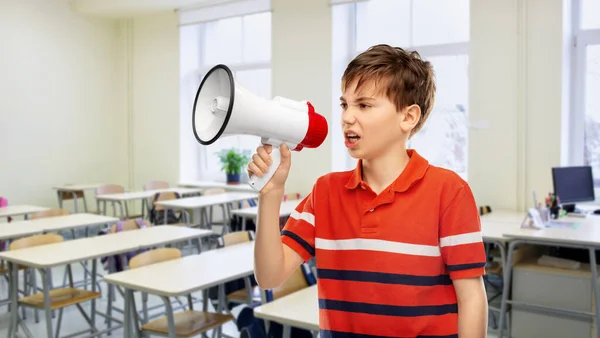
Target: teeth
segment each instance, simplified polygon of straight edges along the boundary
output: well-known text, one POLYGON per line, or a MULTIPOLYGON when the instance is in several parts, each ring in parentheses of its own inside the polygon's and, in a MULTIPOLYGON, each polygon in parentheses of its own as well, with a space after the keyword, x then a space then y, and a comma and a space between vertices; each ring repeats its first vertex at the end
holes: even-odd
POLYGON ((358 135, 354 134, 347 134, 348 137, 358 137, 358 135))

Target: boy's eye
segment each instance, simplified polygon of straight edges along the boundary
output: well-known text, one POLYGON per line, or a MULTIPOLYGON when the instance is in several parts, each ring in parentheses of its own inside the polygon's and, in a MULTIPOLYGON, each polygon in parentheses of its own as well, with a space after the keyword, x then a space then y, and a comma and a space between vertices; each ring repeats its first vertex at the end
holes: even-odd
POLYGON ((341 103, 340 106, 342 109, 346 109, 347 108, 347 104, 345 103, 341 103))
POLYGON ((361 109, 365 109, 370 107, 370 106, 365 104, 361 104, 359 105, 361 109))

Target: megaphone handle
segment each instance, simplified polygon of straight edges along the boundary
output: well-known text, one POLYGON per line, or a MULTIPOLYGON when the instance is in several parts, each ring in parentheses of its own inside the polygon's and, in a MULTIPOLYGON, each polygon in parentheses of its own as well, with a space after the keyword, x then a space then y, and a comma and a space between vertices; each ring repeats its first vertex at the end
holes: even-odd
POLYGON ((272 159, 272 163, 269 167, 269 171, 262 177, 259 177, 255 175, 250 176, 248 180, 250 185, 254 190, 258 191, 262 190, 272 177, 278 168, 280 164, 281 160, 281 156, 280 149, 274 145, 270 154, 272 159))

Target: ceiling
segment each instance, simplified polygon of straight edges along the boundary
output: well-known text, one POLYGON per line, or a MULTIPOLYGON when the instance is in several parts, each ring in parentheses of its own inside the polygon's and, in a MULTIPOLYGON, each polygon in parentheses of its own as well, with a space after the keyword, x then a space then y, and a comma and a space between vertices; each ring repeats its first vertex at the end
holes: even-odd
POLYGON ((185 8, 189 8, 234 2, 240 0, 149 0, 67 0, 74 10, 83 14, 108 17, 125 17, 148 14, 155 12, 173 10, 185 8))

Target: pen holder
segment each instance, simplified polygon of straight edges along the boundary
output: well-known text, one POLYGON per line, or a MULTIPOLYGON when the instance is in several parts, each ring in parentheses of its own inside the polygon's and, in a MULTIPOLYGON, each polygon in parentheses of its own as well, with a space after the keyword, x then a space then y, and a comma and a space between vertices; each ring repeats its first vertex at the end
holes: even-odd
POLYGON ((551 215, 550 208, 546 207, 540 207, 539 210, 540 216, 544 224, 550 221, 551 219, 551 215))

